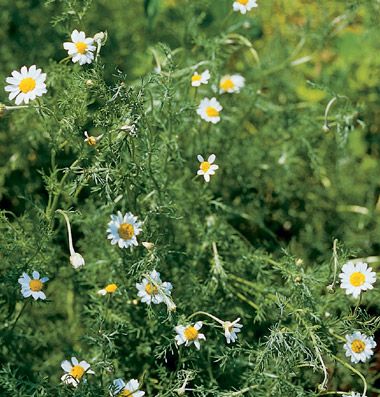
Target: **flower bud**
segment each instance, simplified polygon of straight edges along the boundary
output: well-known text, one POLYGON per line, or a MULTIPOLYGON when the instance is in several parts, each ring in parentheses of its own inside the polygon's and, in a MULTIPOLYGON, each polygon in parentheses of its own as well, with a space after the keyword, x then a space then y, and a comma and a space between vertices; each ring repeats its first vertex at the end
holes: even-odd
POLYGON ((70 256, 70 262, 74 269, 77 269, 85 265, 85 261, 83 257, 78 253, 74 253, 74 254, 70 256))
POLYGON ((141 243, 147 250, 151 250, 155 247, 154 243, 148 242, 143 242, 141 243))

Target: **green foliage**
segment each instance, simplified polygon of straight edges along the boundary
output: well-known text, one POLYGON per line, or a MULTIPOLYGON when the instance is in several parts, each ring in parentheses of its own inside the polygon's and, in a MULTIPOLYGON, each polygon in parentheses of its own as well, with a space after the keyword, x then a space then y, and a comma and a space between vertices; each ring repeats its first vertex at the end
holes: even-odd
MULTIPOLYGON (((380 145, 378 101, 380 10, 379 1, 259 1, 259 7, 245 15, 232 12, 232 0, 112 0, 14 0, 0 0, 0 76, 2 81, 21 66, 35 64, 46 72, 48 92, 25 109, 8 109, 0 120, 0 320, 0 396, 107 396, 114 378, 138 379, 147 396, 313 396, 363 390, 365 378, 369 396, 378 395, 378 357, 370 364, 351 364, 344 354, 342 337, 357 330, 374 337, 380 327, 379 291, 376 287, 354 301, 339 288, 338 272, 349 258, 368 260, 376 272, 379 265, 379 169, 380 145), (102 30, 108 37, 93 65, 72 64, 62 46, 75 28, 92 37, 102 30), (111 214, 131 212, 144 222, 138 246, 131 250, 111 245, 106 232, 111 214), (164 303, 148 306, 137 299, 136 285, 154 268, 173 285, 174 312, 164 303), (62 361, 73 356, 88 361, 95 372, 76 388, 60 383, 62 361), (45 301, 22 297, 18 280, 22 273, 35 270, 49 277, 45 301), (175 325, 204 320, 202 331, 207 336, 200 349, 175 345, 175 325), (201 99, 216 96, 222 105, 221 122, 211 126, 195 113, 201 99), (202 310, 227 322, 240 317, 243 327, 236 343, 227 346, 221 325, 203 314, 191 315, 202 310), (223 75, 237 72, 246 78, 246 85, 239 94, 218 94, 214 89, 223 75), (75 250, 85 258, 86 266, 75 271, 70 264, 66 224, 58 209, 65 211, 71 222, 75 250), (208 184, 197 173, 197 155, 216 154, 219 168, 208 184), (190 83, 194 70, 210 70, 210 83, 194 90, 190 83), (111 282, 119 285, 114 295, 100 296, 96 292, 111 282), (94 147, 84 142, 84 131, 100 139, 94 147), (140 243, 153 243, 149 250, 140 243)), ((0 103, 12 106, 4 91, 0 90, 0 103)))

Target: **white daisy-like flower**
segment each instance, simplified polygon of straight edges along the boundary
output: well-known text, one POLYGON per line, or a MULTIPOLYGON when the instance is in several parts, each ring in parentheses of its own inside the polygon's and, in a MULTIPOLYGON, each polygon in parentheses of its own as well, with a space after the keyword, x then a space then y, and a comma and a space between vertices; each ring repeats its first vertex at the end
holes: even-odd
POLYGON ((241 328, 244 326, 238 322, 240 321, 240 318, 239 318, 232 322, 228 321, 227 321, 223 323, 223 327, 225 334, 227 344, 230 344, 230 342, 234 343, 237 339, 237 333, 241 332, 241 328))
POLYGON ((258 7, 257 2, 257 0, 235 0, 233 4, 233 10, 235 11, 239 11, 243 14, 245 14, 253 8, 258 7))
POLYGON ((8 98, 11 100, 15 100, 16 105, 20 105, 22 103, 28 104, 30 100, 33 100, 41 96, 47 92, 45 81, 46 79, 46 74, 41 72, 43 71, 39 68, 37 69, 36 65, 33 65, 28 68, 24 65, 19 72, 14 70, 11 77, 6 78, 6 82, 10 85, 5 86, 5 91, 10 93, 8 98))
POLYGON ((238 74, 233 74, 235 75, 226 75, 221 78, 219 85, 220 93, 239 93, 242 88, 243 88, 245 84, 245 80, 244 77, 238 74))
POLYGON ((71 35, 72 42, 65 42, 63 45, 64 49, 68 51, 68 54, 71 58, 73 63, 77 62, 81 65, 87 64, 91 64, 94 59, 94 52, 97 47, 93 45, 94 43, 94 39, 89 37, 88 39, 83 31, 78 32, 78 30, 74 30, 71 35))
POLYGON ((353 297, 357 298, 362 291, 373 289, 373 285, 376 280, 376 273, 372 271, 372 267, 368 267, 367 263, 360 262, 356 263, 349 262, 344 264, 342 268, 342 273, 339 274, 341 281, 340 287, 346 290, 347 295, 351 294, 353 297))
POLYGON ((375 342, 373 337, 370 337, 357 331, 350 335, 345 335, 346 341, 343 347, 344 347, 346 357, 350 357, 352 363, 366 362, 373 354, 373 350, 376 346, 376 342, 375 342))
POLYGON ((34 300, 40 299, 45 300, 47 295, 42 291, 44 284, 50 279, 47 277, 40 278, 40 275, 38 271, 32 271, 32 278, 26 273, 22 274, 18 281, 21 286, 21 292, 24 298, 32 296, 34 300))
POLYGON ((118 244, 119 248, 126 248, 136 246, 138 246, 138 244, 136 236, 139 235, 142 230, 142 222, 138 221, 136 216, 129 212, 123 216, 119 210, 117 215, 111 215, 111 220, 108 225, 107 233, 109 233, 107 238, 111 240, 112 245, 118 244))
POLYGON ((203 175, 204 178, 206 182, 210 182, 210 176, 215 174, 215 172, 219 167, 218 165, 214 164, 213 164, 216 158, 215 154, 211 154, 205 162, 204 158, 200 155, 198 155, 197 158, 200 163, 200 168, 197 172, 197 175, 203 175))
POLYGON ((175 338, 177 345, 185 344, 185 346, 189 346, 193 343, 198 350, 200 349, 200 340, 206 340, 205 335, 199 332, 203 324, 200 320, 193 325, 189 325, 185 326, 180 325, 175 327, 177 334, 175 338))
POLYGON ((144 278, 141 283, 136 283, 136 287, 138 290, 138 295, 141 299, 141 301, 149 305, 152 303, 158 304, 164 301, 165 296, 171 296, 172 284, 169 282, 162 282, 160 277, 160 273, 154 270, 148 275, 150 279, 144 278))
POLYGON ((85 137, 84 142, 85 142, 90 146, 95 146, 99 140, 103 137, 103 134, 97 137, 89 135, 87 131, 84 131, 84 135, 85 137))
POLYGON ((104 295, 111 294, 115 293, 118 288, 116 284, 112 283, 104 287, 104 289, 99 290, 97 293, 104 296, 104 295))
POLYGON ((85 374, 94 374, 94 371, 90 369, 90 364, 85 361, 78 361, 76 357, 71 357, 71 362, 67 360, 62 361, 61 367, 66 373, 60 379, 66 384, 70 384, 76 388, 80 382, 85 374))
POLYGON ((145 395, 145 392, 139 390, 139 384, 138 380, 132 378, 129 382, 125 383, 124 380, 119 378, 113 381, 113 385, 111 387, 111 395, 116 397, 141 397, 145 395))
POLYGON ((208 82, 211 76, 209 70, 206 70, 200 74, 197 73, 199 72, 194 72, 194 73, 191 79, 191 85, 194 87, 198 87, 202 85, 200 84, 208 84, 208 82))
POLYGON ((205 98, 201 101, 199 106, 197 110, 197 114, 204 120, 211 123, 215 124, 219 122, 221 118, 220 116, 220 112, 221 112, 223 108, 220 103, 219 103, 215 97, 214 97, 210 99, 209 98, 205 98))

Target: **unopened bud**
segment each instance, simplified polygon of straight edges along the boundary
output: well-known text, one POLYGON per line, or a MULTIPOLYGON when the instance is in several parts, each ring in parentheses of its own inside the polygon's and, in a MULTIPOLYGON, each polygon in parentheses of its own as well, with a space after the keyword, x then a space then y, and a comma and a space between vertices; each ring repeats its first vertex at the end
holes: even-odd
POLYGON ((89 79, 87 80, 86 81, 86 85, 90 87, 92 87, 94 84, 93 80, 89 79))
POLYGON ((106 36, 104 32, 99 32, 94 35, 94 40, 97 41, 103 41, 106 36))
POLYGON ((141 244, 148 250, 152 250, 155 246, 155 244, 150 242, 142 242, 141 244))
POLYGON ((74 268, 75 269, 77 269, 85 265, 85 261, 83 257, 78 253, 74 253, 74 254, 70 256, 70 260, 71 264, 74 268))
POLYGON ((325 123, 322 127, 322 130, 327 133, 330 129, 328 125, 326 124, 325 123))
POLYGON ((300 258, 298 258, 295 263, 297 266, 302 266, 303 264, 303 260, 300 258))

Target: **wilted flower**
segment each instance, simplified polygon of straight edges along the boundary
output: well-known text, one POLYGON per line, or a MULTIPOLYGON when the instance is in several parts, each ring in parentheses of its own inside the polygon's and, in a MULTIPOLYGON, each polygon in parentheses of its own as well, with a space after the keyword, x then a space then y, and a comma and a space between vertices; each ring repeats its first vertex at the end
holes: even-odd
POLYGON ((30 100, 33 100, 37 97, 41 96, 47 92, 45 81, 46 77, 46 73, 41 73, 41 68, 37 69, 36 65, 32 65, 29 69, 25 66, 21 68, 20 72, 16 71, 12 71, 12 77, 6 78, 6 82, 10 84, 5 87, 5 91, 10 92, 9 97, 10 100, 15 100, 16 105, 19 105, 23 102, 28 104, 30 100))
POLYGON ((208 99, 210 98, 205 98, 201 101, 199 106, 197 110, 197 114, 204 120, 211 123, 215 124, 219 122, 221 118, 220 117, 220 113, 223 108, 216 98, 212 97, 214 98, 208 99))
POLYGON ((240 321, 240 318, 239 318, 232 322, 228 321, 224 321, 223 327, 225 334, 227 344, 230 344, 230 342, 234 343, 237 339, 237 333, 241 332, 241 328, 244 326, 238 322, 240 321))
POLYGON ((108 284, 105 288, 98 291, 97 294, 105 296, 103 295, 111 294, 115 293, 118 288, 116 284, 112 283, 113 284, 108 284))
POLYGON ((184 326, 180 325, 174 328, 177 334, 175 338, 177 345, 185 344, 185 346, 189 346, 194 343, 195 346, 199 351, 200 347, 200 340, 206 340, 205 334, 198 333, 203 324, 200 320, 193 325, 184 326))
POLYGON ((221 93, 239 93, 241 89, 242 88, 243 88, 245 84, 245 78, 238 74, 233 74, 235 75, 227 75, 223 76, 219 84, 220 92, 221 93))
POLYGON ((194 73, 191 79, 191 85, 194 87, 198 87, 202 84, 208 84, 208 82, 210 78, 210 74, 209 70, 206 70, 200 74, 197 73, 199 72, 194 72, 194 73))
POLYGON ((61 363, 61 367, 66 373, 60 379, 66 384, 70 384, 76 388, 81 381, 84 375, 87 374, 95 374, 90 368, 90 364, 85 361, 78 362, 77 357, 71 357, 71 361, 65 360, 61 363))
POLYGON ((134 379, 132 379, 127 383, 124 382, 124 380, 119 378, 113 381, 113 385, 111 387, 111 392, 112 396, 116 397, 141 397, 145 395, 145 392, 139 390, 139 384, 138 380, 134 379))
POLYGON ((46 300, 46 295, 42 290, 44 285, 42 285, 50 279, 47 277, 40 278, 40 275, 38 271, 32 271, 32 278, 26 273, 22 274, 18 281, 21 286, 21 292, 24 298, 32 296, 35 301, 39 299, 46 300))
POLYGON ((345 289, 348 296, 350 294, 356 298, 359 296, 362 291, 373 289, 373 285, 376 280, 376 273, 372 271, 372 267, 368 267, 367 263, 359 262, 355 264, 351 262, 349 262, 342 266, 342 273, 338 274, 341 280, 341 288, 345 289))
POLYGON ((85 130, 84 134, 86 138, 83 140, 86 142, 91 146, 95 146, 100 139, 102 138, 103 134, 99 136, 96 137, 88 135, 88 132, 86 131, 85 130))
POLYGON ((94 44, 94 38, 86 38, 84 31, 78 32, 78 30, 74 30, 71 35, 72 42, 65 42, 63 45, 64 49, 68 51, 68 54, 71 58, 73 63, 77 62, 81 65, 87 64, 91 64, 94 60, 94 56, 93 52, 94 52, 96 48, 93 44, 94 44))
POLYGON ((197 158, 200 163, 200 168, 197 172, 197 175, 203 175, 204 178, 206 182, 210 182, 210 176, 215 174, 215 172, 219 167, 218 165, 214 164, 213 164, 216 158, 215 154, 211 154, 205 162, 204 158, 200 155, 198 155, 197 158))
POLYGON ((164 301, 164 296, 171 296, 172 284, 169 282, 162 282, 160 278, 160 273, 154 270, 149 274, 149 278, 144 278, 141 283, 136 283, 136 287, 138 290, 138 295, 141 299, 141 301, 149 305, 152 303, 158 304, 164 301))
POLYGON ((233 7, 234 11, 239 11, 243 14, 246 14, 246 12, 251 10, 253 8, 258 7, 257 2, 257 0, 235 0, 233 4, 233 7))
POLYGON ((111 220, 108 225, 107 233, 109 233, 107 238, 111 240, 112 245, 118 244, 119 248, 126 248, 136 246, 138 246, 138 244, 136 236, 140 234, 142 225, 142 222, 138 221, 136 216, 129 212, 123 216, 119 210, 117 215, 111 215, 111 220))
POLYGON ((354 334, 344 336, 347 342, 343 346, 345 350, 346 357, 350 357, 353 363, 366 362, 368 358, 370 358, 373 354, 373 350, 376 346, 376 342, 375 342, 373 337, 366 336, 366 335, 359 332, 352 333, 354 334))

